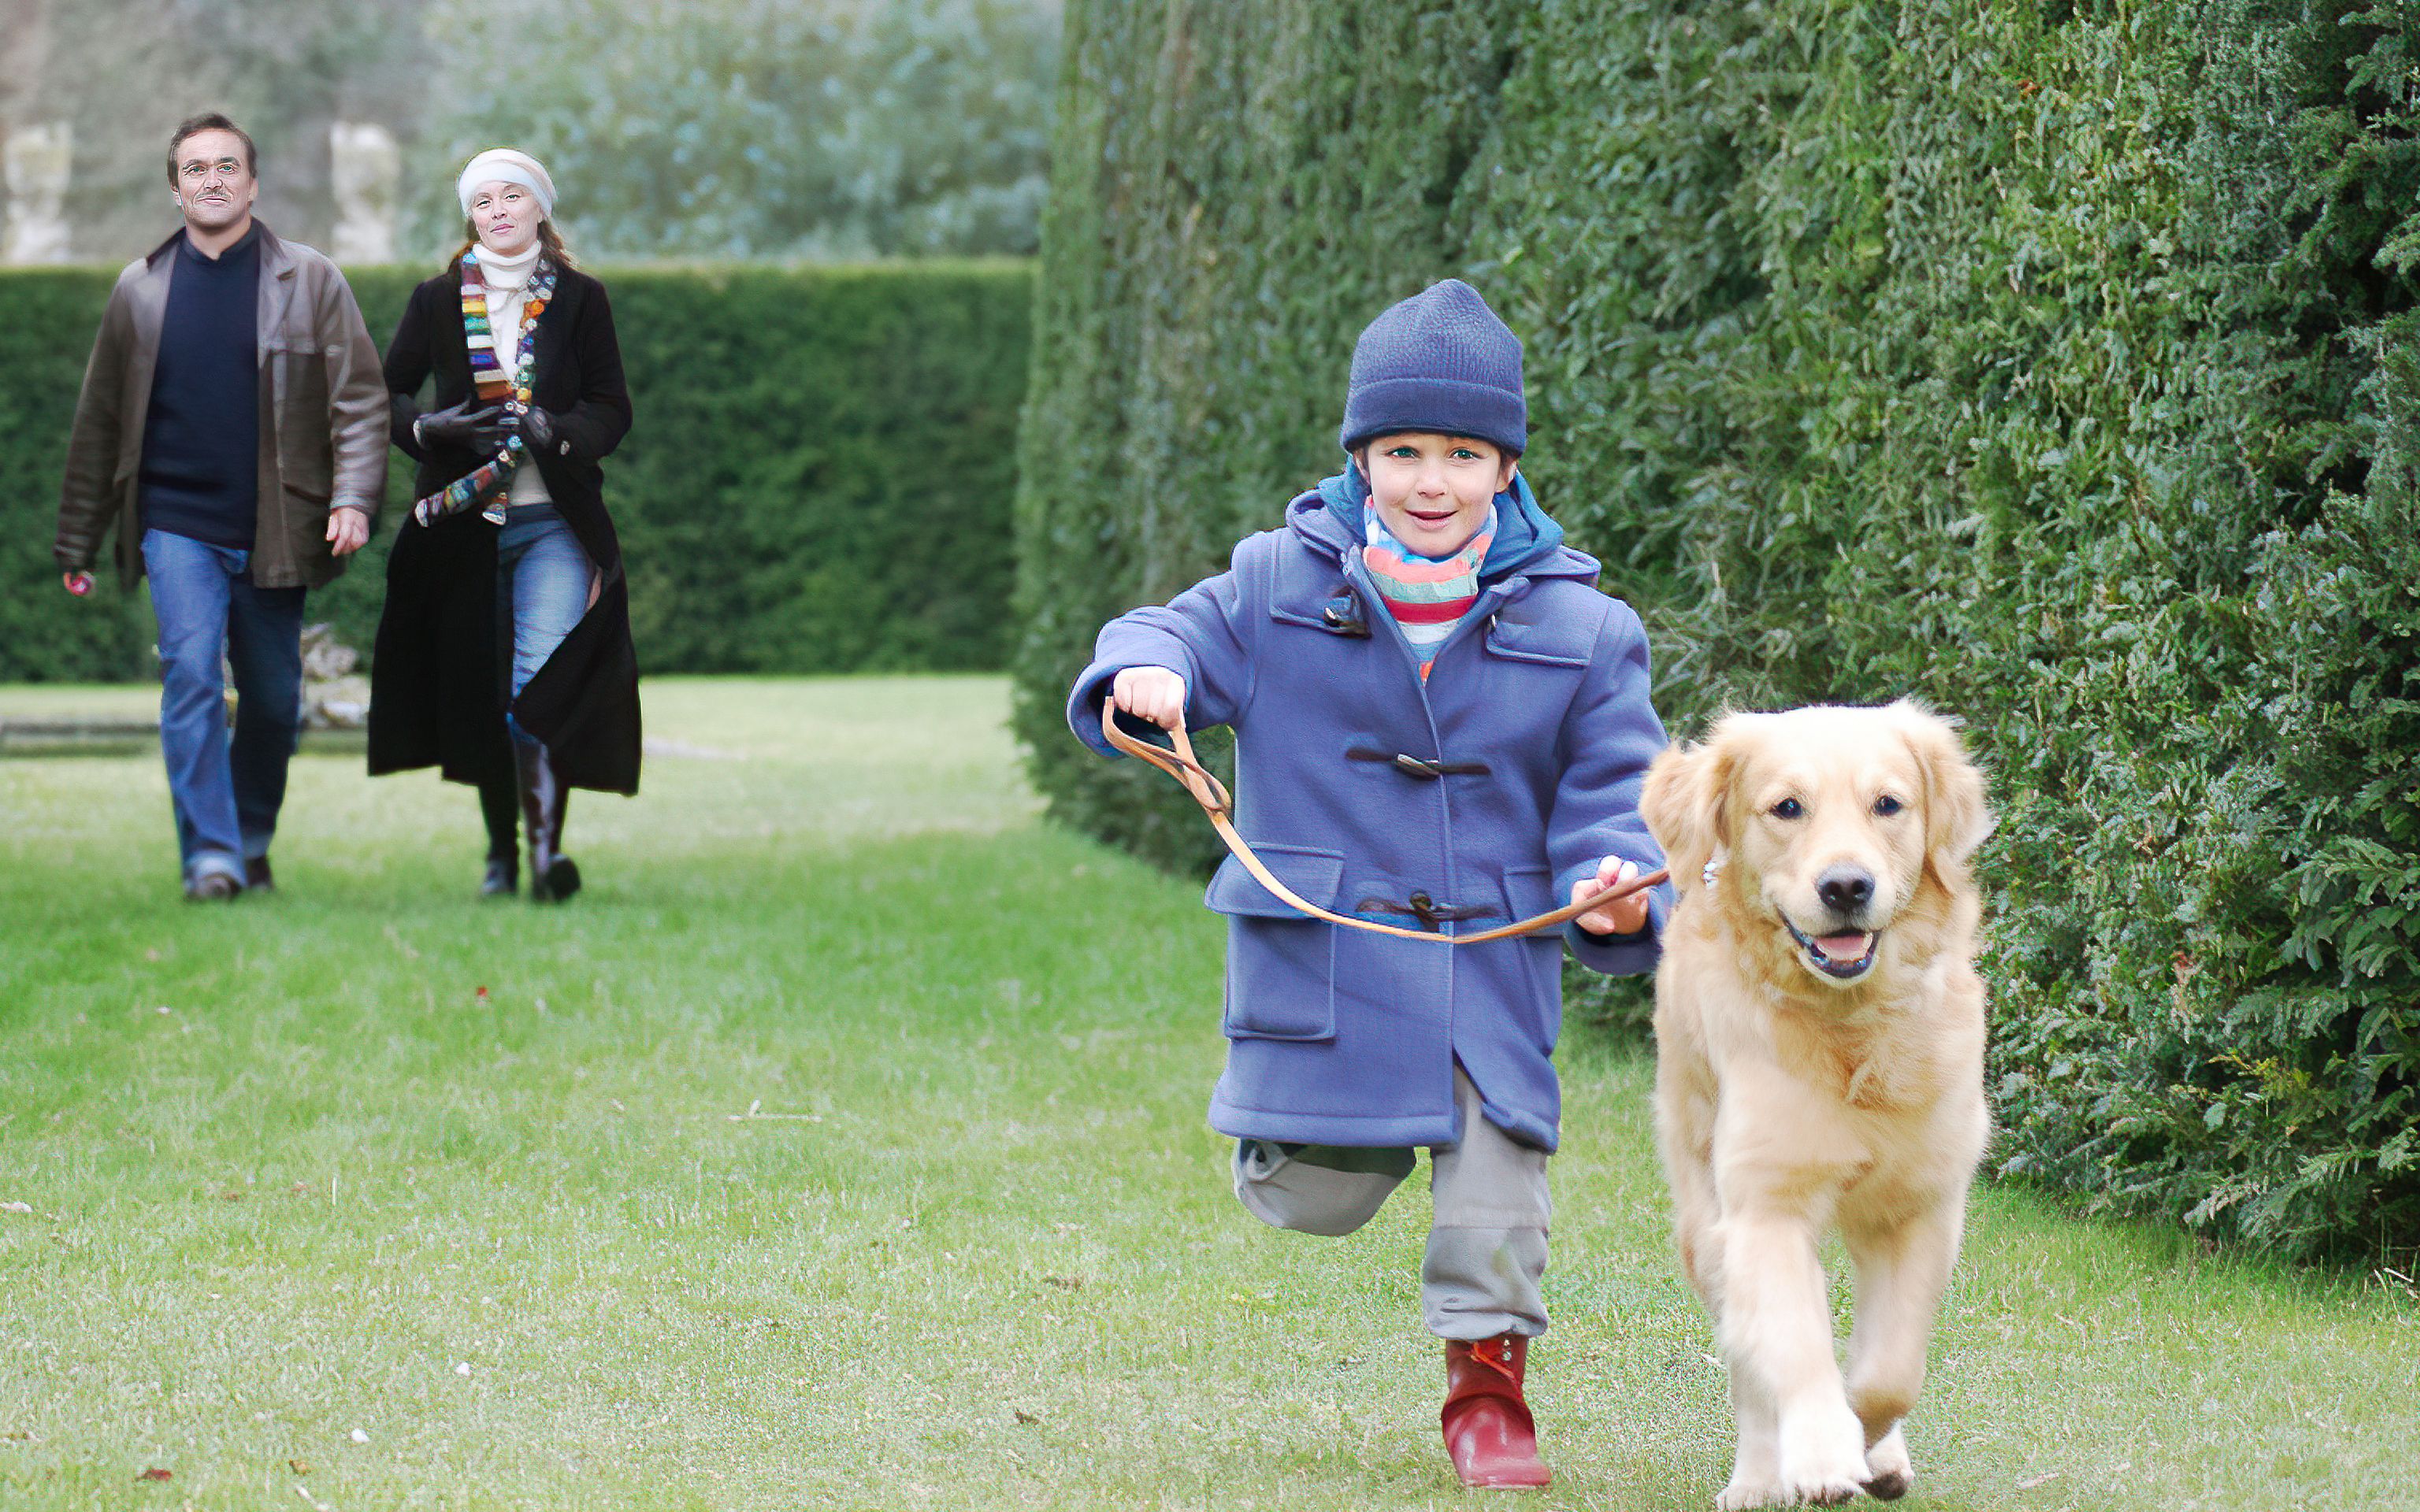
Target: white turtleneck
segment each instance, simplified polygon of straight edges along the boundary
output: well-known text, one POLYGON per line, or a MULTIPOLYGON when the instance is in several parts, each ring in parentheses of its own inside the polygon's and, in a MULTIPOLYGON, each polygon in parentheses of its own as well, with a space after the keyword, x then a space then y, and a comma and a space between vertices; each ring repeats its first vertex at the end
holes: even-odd
MULTIPOLYGON (((507 257, 482 244, 478 256, 482 277, 488 288, 489 321, 498 364, 509 382, 518 387, 522 379, 520 365, 522 318, 529 283, 542 251, 542 243, 535 240, 520 254, 507 257)), ((536 466, 525 464, 515 472, 508 494, 507 507, 552 501, 536 466)))

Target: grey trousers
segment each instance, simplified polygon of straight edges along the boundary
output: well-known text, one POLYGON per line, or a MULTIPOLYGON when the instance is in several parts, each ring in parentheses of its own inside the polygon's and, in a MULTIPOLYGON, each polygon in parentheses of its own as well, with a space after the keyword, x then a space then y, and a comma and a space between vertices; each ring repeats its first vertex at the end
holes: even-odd
MULTIPOLYGON (((1549 1326, 1542 1293, 1551 1212, 1544 1151, 1521 1143, 1484 1119, 1477 1089, 1457 1064, 1453 1081, 1465 1132, 1459 1146, 1433 1148, 1431 1187, 1435 1212, 1422 1269, 1422 1306, 1428 1331, 1445 1339, 1476 1340, 1510 1334, 1534 1338, 1549 1326)), ((1252 1214, 1277 1228, 1331 1236, 1349 1234, 1365 1225, 1416 1165, 1416 1150, 1282 1144, 1247 1138, 1238 1142, 1233 1166, 1236 1196, 1252 1214)))

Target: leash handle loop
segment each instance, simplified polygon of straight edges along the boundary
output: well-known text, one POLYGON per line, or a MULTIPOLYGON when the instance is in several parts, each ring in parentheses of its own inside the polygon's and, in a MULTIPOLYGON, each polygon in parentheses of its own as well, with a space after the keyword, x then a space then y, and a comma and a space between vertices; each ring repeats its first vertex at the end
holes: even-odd
POLYGON ((1300 897, 1271 872, 1234 827, 1233 797, 1219 779, 1197 760, 1182 721, 1167 732, 1171 747, 1164 748, 1134 736, 1120 727, 1114 700, 1104 697, 1101 726, 1106 739, 1119 752, 1143 761, 1177 780, 1201 807, 1226 847, 1263 887, 1289 906, 1311 917, 1343 927, 1450 947, 1467 946, 1524 935, 1567 923, 1581 915, 1654 887, 1667 879, 1668 872, 1661 869, 1613 886, 1576 903, 1512 923, 1466 934, 1447 935, 1386 924, 1326 909, 1300 897))

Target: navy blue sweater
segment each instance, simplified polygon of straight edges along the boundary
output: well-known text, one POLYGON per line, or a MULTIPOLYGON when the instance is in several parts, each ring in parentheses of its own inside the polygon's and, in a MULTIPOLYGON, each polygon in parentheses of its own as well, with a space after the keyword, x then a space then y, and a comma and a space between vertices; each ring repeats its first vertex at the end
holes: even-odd
POLYGON ((256 324, 259 275, 259 233, 256 225, 214 261, 194 249, 188 236, 178 243, 163 317, 143 443, 139 499, 143 525, 223 547, 248 550, 254 545, 258 501, 258 372, 256 324))

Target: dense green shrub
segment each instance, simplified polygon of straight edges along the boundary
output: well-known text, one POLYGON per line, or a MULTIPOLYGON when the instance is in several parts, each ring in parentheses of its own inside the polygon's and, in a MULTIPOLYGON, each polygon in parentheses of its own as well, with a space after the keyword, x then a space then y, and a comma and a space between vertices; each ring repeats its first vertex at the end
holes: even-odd
MULTIPOLYGON (((633 633, 648 671, 817 671, 978 669, 1004 662, 1015 426, 1027 367, 1032 274, 1024 263, 913 264, 790 270, 751 267, 605 270, 638 420, 607 467, 607 493, 631 576, 633 633)), ((0 566, 0 680, 116 680, 150 675, 148 608, 106 571, 95 597, 78 605, 58 590, 50 554, 68 424, 111 275, 84 270, 0 274, 0 523, 20 545, 0 566)), ((411 461, 393 453, 387 510, 361 560, 309 608, 366 652, 382 599, 384 551, 408 514, 411 461)), ((385 344, 418 273, 380 268, 352 277, 373 335, 385 344)))
POLYGON ((2420 613, 2420 6, 1852 4, 1801 0, 1687 8, 1633 0, 1508 0, 1405 21, 1388 5, 1073 8, 1019 492, 1019 723, 1054 809, 1089 828, 1188 864, 1206 856, 1179 795, 1085 758, 1060 730, 1059 702, 1101 618, 1214 571, 1235 535, 1275 524, 1287 493, 1327 470, 1353 333, 1384 304, 1447 272, 1473 278, 1527 339, 1538 492, 1648 618, 1667 721, 1688 733, 1718 707, 1917 695, 1962 717, 1994 775, 2003 829, 1988 853, 2000 1163, 2120 1210, 2153 1211, 2308 1255, 2419 1244, 2420 707, 2412 674, 2420 613))

